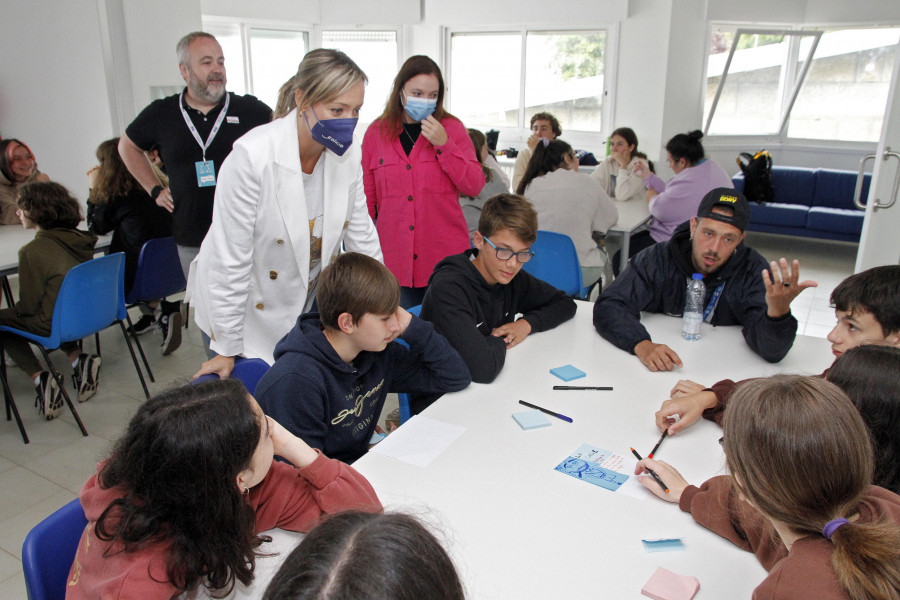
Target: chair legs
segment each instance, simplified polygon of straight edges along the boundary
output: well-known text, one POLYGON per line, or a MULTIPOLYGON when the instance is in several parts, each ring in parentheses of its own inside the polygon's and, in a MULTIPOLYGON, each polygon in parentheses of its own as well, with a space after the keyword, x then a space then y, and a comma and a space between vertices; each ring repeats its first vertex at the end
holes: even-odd
MULTIPOLYGON (((137 335, 133 335, 133 336, 143 363, 151 382, 155 382, 155 379, 141 344, 137 335)), ((134 332, 134 325, 129 315, 126 310, 126 317, 129 329, 134 332)))
MULTIPOLYGON (((131 342, 131 338, 127 331, 124 321, 120 319, 116 322, 119 324, 127 345, 135 368, 140 380, 146 398, 149 399, 150 397, 149 391, 131 342)), ((135 341, 140 349, 141 347, 140 342, 135 337, 135 341)), ((143 351, 141 348, 141 353, 143 357, 143 351)), ((153 381, 152 374, 151 375, 151 381, 153 381)))
POLYGON ((70 398, 66 389, 65 378, 60 376, 54 366, 46 349, 41 344, 34 344, 39 348, 46 363, 53 377, 54 377, 61 382, 59 388, 75 420, 84 436, 88 436, 88 433, 70 398))
POLYGON ((6 412, 7 421, 11 420, 12 416, 14 415, 17 425, 23 438, 24 444, 29 444, 30 441, 25 430, 13 396, 7 382, 6 375, 6 367, 5 356, 1 343, 0 345, 0 383, 2 383, 6 412))

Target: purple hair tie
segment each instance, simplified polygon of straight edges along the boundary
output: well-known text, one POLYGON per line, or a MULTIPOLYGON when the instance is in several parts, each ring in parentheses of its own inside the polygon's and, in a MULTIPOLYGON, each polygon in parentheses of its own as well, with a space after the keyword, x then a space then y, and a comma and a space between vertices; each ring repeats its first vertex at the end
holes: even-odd
POLYGON ((839 518, 830 521, 825 525, 822 531, 823 536, 830 541, 836 530, 843 525, 849 523, 848 519, 843 518, 839 518))

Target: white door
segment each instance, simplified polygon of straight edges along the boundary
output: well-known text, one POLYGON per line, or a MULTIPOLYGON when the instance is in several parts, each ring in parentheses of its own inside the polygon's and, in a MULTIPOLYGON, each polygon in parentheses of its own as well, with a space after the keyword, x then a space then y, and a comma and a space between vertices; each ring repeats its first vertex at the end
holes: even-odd
POLYGON ((875 266, 900 264, 900 202, 897 197, 897 182, 900 177, 900 43, 895 56, 892 79, 881 136, 875 155, 873 177, 868 198, 866 212, 855 269, 857 273, 875 266))

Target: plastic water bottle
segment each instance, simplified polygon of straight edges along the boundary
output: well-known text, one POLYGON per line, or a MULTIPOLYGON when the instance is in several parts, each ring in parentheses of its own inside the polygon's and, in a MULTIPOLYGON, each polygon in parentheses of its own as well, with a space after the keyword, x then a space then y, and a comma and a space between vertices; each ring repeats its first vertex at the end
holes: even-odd
POLYGON ((685 305, 683 315, 683 320, 682 335, 683 339, 689 341, 701 339, 700 329, 703 318, 703 303, 705 299, 705 286, 702 280, 704 275, 698 273, 694 273, 686 288, 685 305))

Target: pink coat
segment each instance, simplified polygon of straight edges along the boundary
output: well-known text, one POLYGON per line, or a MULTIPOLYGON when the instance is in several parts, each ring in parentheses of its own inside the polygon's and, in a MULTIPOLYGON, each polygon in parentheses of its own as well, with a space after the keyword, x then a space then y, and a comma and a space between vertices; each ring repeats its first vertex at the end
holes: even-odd
POLYGON ((485 184, 484 175, 464 125, 457 119, 450 117, 441 121, 450 139, 437 149, 423 136, 419 137, 409 156, 405 154, 398 137, 385 138, 381 132, 381 120, 373 121, 365 134, 362 150, 363 181, 370 216, 375 219, 385 264, 404 287, 425 287, 436 264, 447 256, 459 253, 470 247, 468 229, 459 202, 460 194, 476 197, 485 184))

